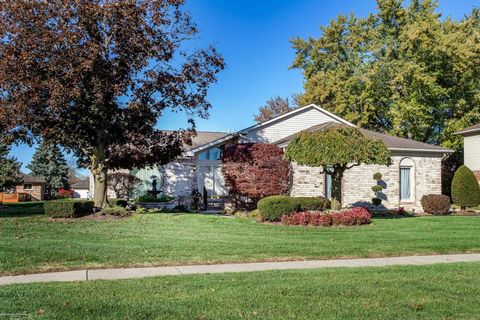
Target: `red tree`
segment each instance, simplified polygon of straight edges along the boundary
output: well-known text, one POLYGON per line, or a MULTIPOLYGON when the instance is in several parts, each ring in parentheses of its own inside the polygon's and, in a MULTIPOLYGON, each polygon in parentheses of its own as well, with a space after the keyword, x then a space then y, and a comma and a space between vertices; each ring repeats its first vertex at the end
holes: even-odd
POLYGON ((196 50, 183 46, 185 42, 196 37, 197 29, 189 14, 182 9, 184 0, 144 0, 140 1, 96 0, 81 1, 61 0, 43 1, 1 1, 0 10, 0 129, 5 136, 40 136, 46 141, 61 145, 76 155, 81 166, 89 168, 93 174, 96 206, 102 206, 106 198, 108 171, 168 163, 182 153, 182 145, 190 140, 194 126, 193 117, 207 117, 210 104, 206 99, 209 86, 216 81, 216 75, 224 66, 223 58, 211 47, 196 50), (165 110, 182 111, 188 115, 191 130, 169 131, 159 130, 156 125, 165 110))
POLYGON ((222 158, 223 163, 222 168, 223 175, 231 193, 238 197, 245 196, 256 202, 262 197, 272 195, 279 195, 284 194, 289 190, 290 167, 289 162, 284 159, 282 149, 270 144, 250 144, 239 144, 230 146, 225 149, 222 158))

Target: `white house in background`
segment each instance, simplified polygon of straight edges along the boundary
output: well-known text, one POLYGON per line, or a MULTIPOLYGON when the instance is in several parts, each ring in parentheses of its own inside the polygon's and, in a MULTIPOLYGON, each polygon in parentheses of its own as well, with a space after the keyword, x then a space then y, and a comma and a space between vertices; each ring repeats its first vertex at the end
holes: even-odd
MULTIPOLYGON (((331 113, 316 105, 312 104, 297 109, 273 119, 257 124, 234 133, 214 132, 198 132, 191 146, 186 146, 184 154, 173 162, 153 169, 162 192, 169 195, 189 197, 196 190, 209 196, 226 196, 228 192, 221 170, 221 153, 227 145, 246 142, 269 143, 284 147, 291 141, 296 134, 304 130, 315 131, 324 129, 331 125, 338 124, 355 127, 353 124, 331 113)), ((367 130, 360 129, 365 135, 382 140, 391 151, 393 164, 389 167, 377 165, 360 165, 347 171, 342 182, 342 204, 347 205, 358 205, 370 202, 373 195, 371 187, 375 182, 372 177, 375 172, 379 172, 383 175, 384 191, 384 206, 391 207, 421 208, 420 199, 424 194, 441 194, 441 162, 444 156, 453 151, 437 146, 367 130)), ((321 169, 297 165, 292 162, 293 178, 290 194, 294 196, 331 196, 331 183, 321 169)), ((147 191, 150 187, 149 176, 141 170, 134 170, 133 173, 145 180, 147 191)))
POLYGON ((89 179, 85 179, 71 185, 71 187, 73 191, 73 198, 87 199, 91 197, 90 190, 89 179))
POLYGON ((455 133, 455 134, 462 135, 464 139, 464 164, 475 173, 478 181, 480 181, 480 122, 479 124, 473 125, 455 133))

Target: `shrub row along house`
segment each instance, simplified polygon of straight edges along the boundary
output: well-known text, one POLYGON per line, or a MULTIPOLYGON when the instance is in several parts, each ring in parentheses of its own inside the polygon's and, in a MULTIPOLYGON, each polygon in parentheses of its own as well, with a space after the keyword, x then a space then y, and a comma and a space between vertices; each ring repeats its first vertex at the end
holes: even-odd
MULTIPOLYGON (((331 113, 316 105, 312 104, 297 109, 267 121, 257 124, 234 133, 208 132, 198 132, 191 146, 187 146, 183 155, 169 164, 155 168, 136 170, 130 172, 144 181, 144 190, 150 190, 153 176, 160 191, 168 195, 189 197, 195 191, 215 197, 228 196, 228 191, 222 173, 221 155, 226 146, 239 143, 269 143, 285 148, 295 135, 305 130, 312 131, 323 130, 333 125, 355 126, 351 123, 331 113)), ((443 157, 453 151, 441 147, 420 142, 363 129, 359 129, 365 136, 382 140, 392 154, 392 166, 376 165, 359 165, 347 171, 342 182, 342 202, 344 206, 370 204, 372 194, 373 173, 380 172, 382 176, 382 203, 387 207, 421 208, 420 200, 424 194, 441 194, 441 164, 443 157)), ((323 169, 297 165, 292 162, 292 179, 289 193, 293 196, 325 196, 330 199, 332 185, 328 175, 323 174, 323 169)))

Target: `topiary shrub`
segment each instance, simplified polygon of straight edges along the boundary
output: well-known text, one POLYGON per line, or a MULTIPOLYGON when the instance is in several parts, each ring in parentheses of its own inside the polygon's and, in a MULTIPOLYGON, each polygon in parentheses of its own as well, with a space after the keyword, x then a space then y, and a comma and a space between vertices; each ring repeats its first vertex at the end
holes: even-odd
POLYGON ((450 199, 448 196, 444 195, 429 194, 422 197, 421 202, 424 212, 436 215, 444 215, 449 214, 450 206, 450 199))
POLYGON ((321 211, 329 208, 330 204, 329 200, 323 197, 301 197, 279 196, 270 196, 261 199, 257 205, 261 218, 266 221, 280 221, 282 215, 288 215, 295 212, 308 210, 321 211))
POLYGON ((48 201, 44 203, 44 210, 46 215, 57 218, 73 218, 88 215, 93 213, 94 201, 48 201))
POLYGON ((462 210, 465 210, 465 207, 474 207, 480 205, 480 188, 475 176, 469 168, 462 164, 455 173, 452 183, 451 191, 452 195, 452 200, 454 204, 460 205, 462 210))

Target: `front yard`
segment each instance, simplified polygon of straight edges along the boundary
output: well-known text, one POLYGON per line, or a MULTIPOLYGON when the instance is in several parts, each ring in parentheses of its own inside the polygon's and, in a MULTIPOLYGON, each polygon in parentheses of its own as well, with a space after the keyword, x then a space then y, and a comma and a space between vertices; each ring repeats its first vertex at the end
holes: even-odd
POLYGON ((250 273, 180 276, 114 281, 97 281, 78 283, 55 283, 6 286, 0 289, 0 313, 11 319, 194 319, 476 319, 480 313, 478 298, 480 294, 480 263, 372 268, 326 269, 291 271, 274 271, 250 273))
POLYGON ((135 215, 126 219, 97 221, 89 220, 53 220, 40 214, 42 209, 28 210, 18 208, 0 213, 0 271, 1 275, 57 270, 122 266, 167 265, 280 260, 340 258, 345 257, 372 257, 443 253, 480 252, 480 217, 440 216, 388 219, 376 218, 371 225, 358 227, 334 227, 328 228, 296 227, 262 224, 250 219, 219 217, 194 214, 153 214, 135 215), (24 212, 33 212, 38 214, 23 216, 24 212))

